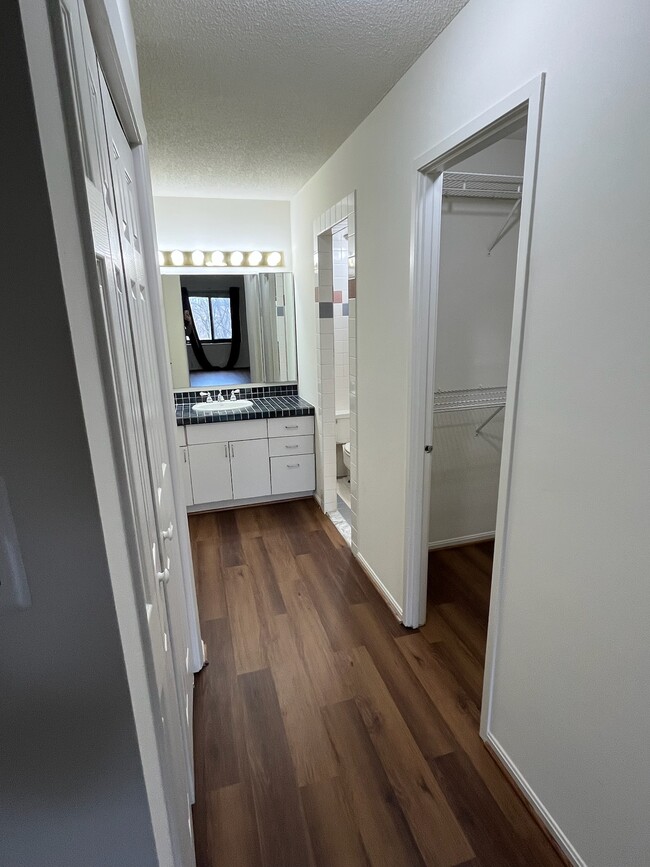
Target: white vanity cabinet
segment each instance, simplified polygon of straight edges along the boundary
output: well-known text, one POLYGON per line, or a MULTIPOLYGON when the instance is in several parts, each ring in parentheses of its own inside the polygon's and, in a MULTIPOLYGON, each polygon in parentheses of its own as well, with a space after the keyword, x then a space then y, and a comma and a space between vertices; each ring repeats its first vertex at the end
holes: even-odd
POLYGON ((229 443, 231 467, 233 498, 237 500, 267 496, 271 494, 271 485, 270 481, 268 439, 257 439, 255 440, 242 440, 229 443))
POLYGON ((315 486, 314 417, 298 417, 269 419, 268 424, 269 446, 271 473, 271 489, 273 494, 278 495, 301 491, 313 490, 315 486))
POLYGON ((192 483, 193 503, 214 502, 224 501, 233 499, 233 494, 229 448, 229 443, 215 443, 199 444, 188 447, 192 483))
POLYGON ((183 478, 187 469, 189 497, 187 505, 221 504, 267 500, 275 495, 310 493, 315 488, 314 417, 291 418, 209 423, 178 428, 177 433, 183 478))

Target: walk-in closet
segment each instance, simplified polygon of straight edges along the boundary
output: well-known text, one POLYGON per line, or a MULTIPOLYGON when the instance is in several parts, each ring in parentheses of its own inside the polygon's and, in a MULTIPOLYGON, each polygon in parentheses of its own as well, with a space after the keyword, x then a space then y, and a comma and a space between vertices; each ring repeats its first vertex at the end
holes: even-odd
POLYGON ((525 143, 525 128, 493 144, 443 174, 443 196, 434 370, 435 391, 429 531, 429 567, 427 629, 445 636, 456 654, 457 672, 466 691, 480 708, 491 577, 510 351, 525 143))

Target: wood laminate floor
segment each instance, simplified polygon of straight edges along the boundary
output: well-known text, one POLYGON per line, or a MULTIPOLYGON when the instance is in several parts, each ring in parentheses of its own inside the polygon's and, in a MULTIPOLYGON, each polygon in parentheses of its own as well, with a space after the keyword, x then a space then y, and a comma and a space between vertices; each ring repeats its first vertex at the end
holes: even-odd
POLYGON ((400 626, 371 585, 340 536, 311 500, 191 516, 190 522, 203 637, 207 645, 209 665, 196 679, 195 716, 196 792, 194 815, 198 867, 423 867, 544 867, 563 863, 479 738, 478 728, 491 564, 489 543, 431 554, 429 616, 426 626, 416 632, 400 626))

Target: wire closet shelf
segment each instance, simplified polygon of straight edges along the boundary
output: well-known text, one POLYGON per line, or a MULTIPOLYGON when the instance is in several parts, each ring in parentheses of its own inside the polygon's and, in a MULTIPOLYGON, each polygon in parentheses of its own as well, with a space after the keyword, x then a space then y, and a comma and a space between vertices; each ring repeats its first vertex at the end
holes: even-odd
POLYGON ((519 176, 458 172, 443 172, 443 196, 472 197, 515 200, 521 198, 523 183, 523 177, 519 176))
POLYGON ((434 413, 481 409, 493 409, 492 413, 474 430, 476 437, 488 423, 505 408, 507 391, 505 386, 500 387, 480 387, 472 389, 452 390, 439 390, 434 393, 434 413))

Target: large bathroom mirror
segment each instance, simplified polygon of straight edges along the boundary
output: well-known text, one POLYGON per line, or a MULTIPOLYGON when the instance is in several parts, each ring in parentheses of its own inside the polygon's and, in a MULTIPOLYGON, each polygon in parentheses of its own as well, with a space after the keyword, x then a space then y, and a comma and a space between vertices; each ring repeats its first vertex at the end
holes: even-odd
POLYGON ((162 276, 164 303, 174 389, 231 387, 277 383, 295 383, 297 379, 297 365, 294 286, 292 274, 287 271, 249 274, 168 274, 162 276))

